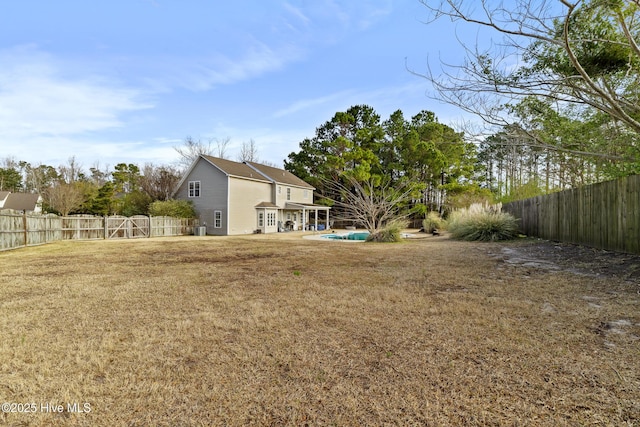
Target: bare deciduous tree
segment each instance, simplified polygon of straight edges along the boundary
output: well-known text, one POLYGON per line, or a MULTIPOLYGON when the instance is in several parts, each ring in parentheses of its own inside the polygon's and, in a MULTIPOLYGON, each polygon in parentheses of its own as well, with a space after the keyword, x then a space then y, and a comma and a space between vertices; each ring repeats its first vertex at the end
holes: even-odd
POLYGON ((71 156, 68 160, 67 165, 60 165, 58 168, 58 172, 62 180, 67 183, 72 183, 78 181, 81 175, 83 174, 82 167, 76 160, 75 156, 71 156))
POLYGON ((227 153, 228 146, 230 142, 230 137, 226 137, 222 139, 216 138, 215 141, 216 145, 215 150, 216 156, 220 158, 224 159, 228 158, 227 153))
POLYGON ((212 141, 204 142, 200 140, 195 140, 189 135, 185 140, 182 146, 173 147, 174 149, 180 156, 178 164, 182 169, 186 169, 201 155, 213 155, 212 141))
POLYGON ((82 187, 81 182, 72 182, 70 183, 60 180, 48 188, 44 192, 44 198, 50 207, 59 212, 62 216, 66 216, 71 212, 80 207, 85 200, 85 198, 82 187))
POLYGON ((150 196, 154 200, 159 200, 164 201, 170 199, 174 189, 180 179, 180 173, 176 168, 169 166, 160 166, 158 167, 150 163, 146 163, 143 167, 139 183, 142 190, 150 196))
POLYGON ((337 220, 351 221, 355 224, 362 224, 372 235, 380 231, 388 222, 406 218, 409 212, 403 210, 416 192, 416 185, 408 181, 401 181, 394 184, 388 179, 381 181, 379 177, 372 177, 365 181, 361 181, 349 176, 345 176, 344 182, 335 181, 327 183, 328 188, 331 188, 332 192, 339 195, 336 199, 332 199, 334 206, 338 212, 336 216, 337 220))
POLYGON ((252 138, 248 141, 243 142, 238 157, 238 161, 243 162, 259 162, 258 152, 255 141, 252 138))

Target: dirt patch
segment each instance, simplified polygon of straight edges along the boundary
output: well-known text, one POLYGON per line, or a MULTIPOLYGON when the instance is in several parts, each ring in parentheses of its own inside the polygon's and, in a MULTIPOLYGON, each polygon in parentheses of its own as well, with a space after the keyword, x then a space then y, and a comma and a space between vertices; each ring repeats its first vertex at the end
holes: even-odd
POLYGON ((496 258, 500 259, 509 264, 536 268, 549 271, 565 271, 593 277, 614 278, 640 285, 640 256, 632 254, 602 250, 583 246, 536 239, 528 239, 517 242, 504 244, 491 249, 491 254, 496 258))

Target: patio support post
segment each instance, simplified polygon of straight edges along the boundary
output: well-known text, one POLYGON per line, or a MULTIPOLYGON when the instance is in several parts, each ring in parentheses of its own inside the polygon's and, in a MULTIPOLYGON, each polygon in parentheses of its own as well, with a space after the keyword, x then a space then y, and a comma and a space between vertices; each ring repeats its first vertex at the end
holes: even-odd
POLYGON ((318 209, 316 208, 314 212, 314 231, 318 231, 318 209))

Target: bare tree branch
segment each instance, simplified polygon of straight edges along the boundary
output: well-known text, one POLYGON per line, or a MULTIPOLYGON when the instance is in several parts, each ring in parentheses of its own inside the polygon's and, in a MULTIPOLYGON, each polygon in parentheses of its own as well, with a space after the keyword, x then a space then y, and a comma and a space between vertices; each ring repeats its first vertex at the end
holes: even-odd
POLYGON ((223 139, 216 138, 215 140, 216 146, 216 156, 220 158, 225 159, 227 158, 227 149, 230 142, 230 139, 231 138, 227 137, 223 139))
POLYGON ((241 162, 259 162, 258 151, 255 141, 251 139, 242 143, 241 150, 238 156, 238 160, 241 162))
POLYGON ((178 162, 179 166, 184 169, 188 168, 200 155, 212 155, 213 151, 212 146, 211 148, 212 141, 205 143, 200 140, 195 140, 189 136, 185 140, 183 146, 173 147, 176 152, 180 155, 178 162))
POLYGON ((408 181, 401 181, 393 185, 389 179, 380 183, 373 177, 363 182, 346 175, 344 182, 337 181, 327 182, 327 187, 340 196, 332 200, 340 213, 336 215, 337 219, 354 222, 363 226, 372 234, 376 233, 387 223, 392 220, 405 218, 409 213, 402 210, 416 190, 416 185, 408 181))
MULTIPOLYGON (((639 34, 640 8, 629 9, 624 13, 612 6, 603 6, 588 0, 543 0, 536 2, 516 0, 505 7, 502 1, 484 0, 420 0, 432 13, 432 21, 443 17, 488 29, 503 37, 502 43, 492 43, 488 48, 472 47, 460 41, 466 53, 466 60, 458 65, 441 62, 442 72, 435 72, 428 63, 425 73, 411 72, 425 78, 432 83, 436 93, 434 97, 479 117, 489 126, 509 126, 518 121, 503 106, 531 96, 549 100, 564 105, 584 105, 604 113, 640 134, 640 100, 635 89, 640 83, 637 68, 632 67, 640 58, 640 49, 635 39, 639 34), (631 52, 626 76, 614 78, 590 73, 576 51, 577 47, 586 45, 617 46, 631 52), (564 54, 575 71, 567 74, 559 73, 547 67, 532 67, 538 59, 530 47, 544 46, 564 54), (616 38, 610 39, 593 34, 584 34, 574 28, 579 12, 588 17, 591 12, 600 14, 607 24, 618 29, 616 38)), ((546 143, 546 149, 559 148, 546 143)), ((633 5, 640 6, 640 2, 633 0, 633 5)))

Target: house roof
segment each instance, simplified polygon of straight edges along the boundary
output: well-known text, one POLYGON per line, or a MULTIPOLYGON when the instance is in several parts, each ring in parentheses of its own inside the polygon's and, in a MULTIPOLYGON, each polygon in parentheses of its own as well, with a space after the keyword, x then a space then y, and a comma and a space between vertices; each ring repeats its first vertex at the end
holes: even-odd
POLYGON ((257 208, 279 208, 279 206, 273 203, 269 202, 262 202, 255 206, 257 208))
POLYGON ((289 172, 285 170, 252 162, 246 162, 242 163, 215 157, 206 155, 201 155, 196 159, 185 173, 174 191, 174 195, 182 185, 198 162, 203 159, 228 176, 254 180, 262 182, 277 183, 306 188, 313 190, 315 188, 301 179, 289 172))
POLYGON ((11 192, 9 191, 0 191, 0 201, 4 201, 11 192))
POLYGON ((7 196, 2 208, 7 209, 30 211, 34 211, 40 198, 39 194, 25 193, 11 193, 7 196))
POLYGON ((323 205, 313 204, 293 202, 286 202, 285 205, 285 209, 298 209, 321 210, 329 210, 332 208, 331 207, 323 205))
POLYGON ((272 181, 282 184, 291 185, 305 188, 314 189, 314 187, 307 183, 290 172, 285 170, 257 163, 251 162, 247 162, 245 163, 257 170, 272 181))
POLYGON ((226 174, 232 176, 257 180, 262 181, 268 181, 265 176, 246 164, 205 155, 200 156, 203 158, 226 174))

